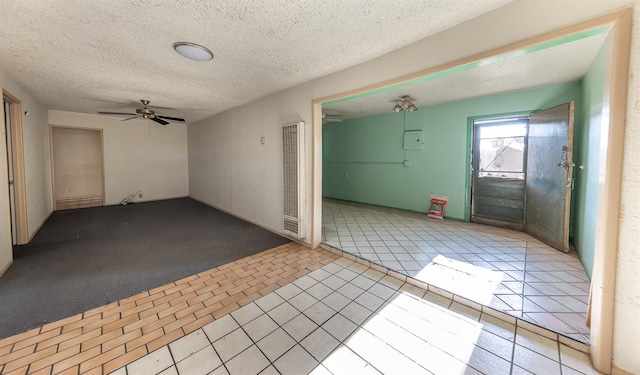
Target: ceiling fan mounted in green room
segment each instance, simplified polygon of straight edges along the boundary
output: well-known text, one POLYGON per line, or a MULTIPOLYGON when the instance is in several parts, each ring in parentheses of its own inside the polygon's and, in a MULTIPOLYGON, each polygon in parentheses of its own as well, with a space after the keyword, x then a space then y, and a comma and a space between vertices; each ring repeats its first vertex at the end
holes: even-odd
POLYGON ((167 125, 171 122, 168 121, 181 122, 185 123, 185 119, 173 117, 158 115, 152 110, 148 108, 149 100, 139 100, 143 104, 143 108, 139 108, 135 110, 136 113, 109 112, 98 112, 96 113, 105 115, 126 116, 133 116, 120 121, 125 121, 137 118, 149 119, 162 125, 167 125))
POLYGON ((341 115, 340 113, 336 112, 330 112, 322 110, 322 122, 323 124, 331 122, 342 122, 341 115))

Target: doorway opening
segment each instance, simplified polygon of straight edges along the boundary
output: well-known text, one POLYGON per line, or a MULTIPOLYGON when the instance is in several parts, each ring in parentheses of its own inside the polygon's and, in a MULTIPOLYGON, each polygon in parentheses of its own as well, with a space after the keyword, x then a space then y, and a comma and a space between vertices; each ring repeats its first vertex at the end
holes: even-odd
POLYGON ((554 248, 564 252, 569 252, 569 226, 571 197, 573 186, 573 141, 575 102, 566 103, 534 113, 530 116, 527 146, 527 156, 525 204, 525 232, 554 248))
POLYGON ((61 210, 83 208, 102 206, 104 201, 103 154, 103 143, 102 130, 78 128, 69 128, 56 126, 51 128, 51 135, 53 170, 53 180, 55 204, 55 210, 61 210))
POLYGON ((471 214, 470 221, 504 227, 523 231, 524 225, 527 137, 529 117, 521 116, 520 117, 492 118, 473 121, 472 172, 471 195, 471 214))
POLYGON ((6 144, 7 162, 9 193, 9 205, 11 229, 11 233, 12 245, 17 245, 16 213, 16 207, 14 183, 14 174, 11 130, 12 126, 11 122, 12 112, 11 103, 3 98, 6 144))
POLYGON ((569 225, 571 196, 573 188, 573 138, 575 103, 571 102, 533 113, 529 116, 510 118, 492 118, 473 121, 473 128, 471 210, 471 221, 524 231, 548 245, 564 252, 569 252, 569 225))
POLYGON ((9 202, 11 233, 12 245, 26 244, 29 240, 28 235, 27 224, 26 194, 24 172, 24 160, 22 130, 22 113, 21 104, 19 100, 7 92, 3 90, 3 131, 5 134, 7 169, 7 178, 9 202))
MULTIPOLYGON (((323 229, 322 221, 325 214, 323 204, 323 180, 328 177, 323 164, 323 146, 322 109, 341 110, 338 105, 348 100, 355 103, 376 93, 402 90, 401 94, 407 94, 406 87, 411 84, 430 81, 437 77, 443 77, 457 73, 459 78, 465 72, 479 72, 487 65, 477 63, 491 55, 492 61, 500 61, 513 56, 513 52, 518 51, 517 56, 527 56, 528 51, 543 51, 546 47, 555 60, 562 56, 574 56, 570 54, 555 53, 554 48, 567 42, 579 40, 602 33, 606 43, 602 48, 598 47, 601 53, 603 89, 597 100, 603 99, 600 106, 603 118, 599 133, 606 142, 601 143, 603 160, 598 173, 596 201, 597 210, 596 225, 602 229, 595 233, 594 266, 591 281, 593 287, 589 295, 591 350, 594 365, 602 371, 610 371, 614 296, 613 292, 616 264, 616 253, 603 251, 608 248, 617 248, 619 194, 621 181, 622 143, 625 116, 627 84, 629 32, 631 23, 631 14, 627 9, 562 29, 556 30, 536 38, 500 48, 485 53, 427 69, 423 71, 358 89, 313 100, 313 175, 312 228, 311 245, 317 247, 323 239, 323 229)), ((441 97, 448 91, 431 89, 426 92, 435 92, 441 97)), ((471 132, 467 132, 467 150, 471 149, 471 132)), ((458 194, 468 200, 470 196, 460 189, 458 194)), ((440 151, 445 143, 434 143, 436 149, 440 151)), ((465 192, 470 192, 470 177, 464 183, 468 183, 465 192)), ((341 173, 338 177, 350 178, 352 174, 341 173)), ((468 153, 466 167, 471 167, 468 153)), ((470 79, 460 79, 460 82, 468 83, 470 79)), ((448 160, 448 165, 455 165, 452 160, 448 160)), ((555 104, 541 102, 542 106, 555 104)), ((555 258, 566 254, 554 254, 555 258)), ((469 219, 469 210, 464 216, 469 219)), ((351 224, 345 220, 347 227, 351 224)))

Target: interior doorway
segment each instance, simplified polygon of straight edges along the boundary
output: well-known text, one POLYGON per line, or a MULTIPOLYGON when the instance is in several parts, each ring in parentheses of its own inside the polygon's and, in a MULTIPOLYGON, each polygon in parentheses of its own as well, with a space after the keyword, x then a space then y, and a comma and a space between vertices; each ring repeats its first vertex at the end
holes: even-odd
POLYGON ((526 174, 527 136, 529 119, 528 115, 519 117, 494 118, 475 120, 473 124, 473 134, 471 204, 471 215, 470 220, 474 222, 499 226, 524 231, 525 185, 526 174))
POLYGON ((575 102, 570 102, 534 113, 530 118, 529 125, 527 163, 525 219, 525 232, 553 247, 564 252, 569 252, 569 226, 571 194, 573 187, 573 137, 575 102))
POLYGON ((474 121, 473 130, 471 209, 471 221, 524 231, 552 247, 565 252, 569 252, 569 222, 573 175, 573 133, 575 104, 574 101, 533 113, 528 116, 483 119, 474 121))
POLYGON ((16 206, 14 183, 14 174, 13 157, 11 129, 12 128, 11 119, 12 110, 10 102, 3 98, 5 132, 6 142, 7 164, 8 176, 9 206, 10 216, 12 245, 16 245, 17 243, 16 206))
POLYGON ((24 244, 29 242, 27 224, 26 189, 24 174, 24 160, 22 130, 22 110, 20 101, 6 91, 2 91, 2 97, 3 101, 2 110, 2 131, 5 135, 4 141, 6 145, 7 178, 5 182, 2 182, 7 184, 9 201, 11 239, 13 245, 24 244))
MULTIPOLYGON (((499 60, 508 55, 526 56, 533 45, 537 52, 546 47, 550 49, 560 41, 570 41, 594 32, 605 33, 606 44, 602 48, 602 95, 598 95, 598 100, 602 100, 598 105, 603 118, 597 131, 600 138, 600 165, 596 182, 596 205, 595 225, 598 229, 594 234, 594 266, 591 279, 592 286, 589 300, 591 352, 594 365, 599 371, 610 372, 612 360, 614 290, 616 270, 616 252, 604 250, 617 248, 622 167, 622 146, 624 133, 627 96, 627 83, 631 19, 631 11, 627 9, 553 31, 535 38, 411 74, 396 79, 330 96, 314 99, 312 108, 313 120, 313 178, 311 219, 312 223, 311 242, 312 247, 320 246, 323 236, 323 202, 322 195, 324 174, 323 170, 322 115, 323 106, 331 104, 334 110, 334 104, 350 100, 354 101, 382 90, 403 89, 408 83, 426 82, 437 76, 442 77, 472 66, 474 71, 488 64, 477 64, 484 59, 499 60)), ((472 140, 470 131, 466 140, 470 150, 472 140)), ((554 61, 563 56, 573 56, 568 54, 554 54, 554 61)), ((441 96, 447 90, 431 90, 441 96)), ((469 156, 465 166, 470 167, 469 156)), ((470 80, 460 80, 466 84, 470 80)), ((465 182, 470 185, 470 178, 465 182)))
POLYGON ((51 128, 51 138, 53 162, 53 180, 55 204, 55 210, 62 210, 102 206, 104 199, 103 154, 102 129, 69 128, 56 126, 51 128))

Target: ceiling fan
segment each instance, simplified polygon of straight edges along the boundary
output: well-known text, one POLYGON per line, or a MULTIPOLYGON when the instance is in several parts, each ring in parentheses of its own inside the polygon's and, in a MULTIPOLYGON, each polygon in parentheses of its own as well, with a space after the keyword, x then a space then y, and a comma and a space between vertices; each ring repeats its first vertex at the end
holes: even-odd
POLYGON ((133 116, 120 121, 125 121, 137 118, 149 119, 158 123, 162 125, 167 125, 170 123, 166 120, 180 122, 185 122, 185 120, 181 118, 171 117, 158 115, 151 109, 147 108, 149 101, 147 100, 140 100, 144 107, 135 110, 136 113, 107 112, 98 112, 98 114, 110 115, 127 116, 133 116))
POLYGON ((324 125, 324 123, 333 122, 342 122, 342 119, 339 117, 342 115, 336 112, 332 113, 328 113, 323 111, 322 114, 322 121, 324 125))

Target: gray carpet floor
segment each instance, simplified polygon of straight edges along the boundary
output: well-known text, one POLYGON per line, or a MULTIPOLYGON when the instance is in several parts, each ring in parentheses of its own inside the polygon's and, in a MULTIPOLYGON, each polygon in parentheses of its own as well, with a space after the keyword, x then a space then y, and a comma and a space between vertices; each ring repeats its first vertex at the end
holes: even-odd
POLYGON ((188 198, 54 212, 29 244, 14 247, 14 263, 0 279, 0 338, 7 337, 138 293, 288 242, 285 238, 188 198))

